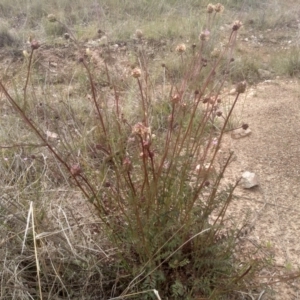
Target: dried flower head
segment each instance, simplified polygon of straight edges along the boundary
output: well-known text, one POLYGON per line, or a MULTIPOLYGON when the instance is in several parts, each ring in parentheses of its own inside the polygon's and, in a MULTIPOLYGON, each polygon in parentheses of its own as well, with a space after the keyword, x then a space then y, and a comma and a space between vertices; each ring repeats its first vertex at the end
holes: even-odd
POLYGON ((56 22, 57 20, 55 15, 53 14, 49 14, 47 17, 48 21, 51 22, 56 22))
POLYGON ((179 102, 180 100, 180 95, 178 94, 176 94, 171 97, 171 102, 175 104, 179 102))
POLYGON ((241 21, 237 20, 233 23, 232 28, 232 30, 235 31, 239 30, 239 28, 243 25, 241 21))
POLYGON ((209 40, 210 32, 207 30, 205 30, 201 32, 199 36, 200 41, 207 41, 209 40))
POLYGON ((141 69, 139 68, 134 68, 131 73, 131 75, 135 78, 139 78, 141 75, 141 69))
POLYGON ((64 33, 64 37, 66 40, 70 39, 70 37, 69 33, 64 33))
POLYGON ((37 50, 40 46, 39 42, 35 40, 34 39, 31 43, 31 46, 32 50, 37 50))
POLYGON ((151 131, 150 127, 146 127, 143 123, 139 122, 138 123, 134 125, 132 129, 132 133, 140 136, 143 137, 146 135, 151 135, 151 131))
POLYGON ((204 182, 204 186, 207 187, 211 186, 210 185, 210 180, 209 182, 208 180, 204 182))
POLYGON ((177 45, 177 46, 175 50, 177 52, 181 54, 185 52, 186 50, 186 45, 184 43, 177 45))
POLYGON ((125 157, 123 161, 123 167, 126 172, 128 172, 132 171, 132 167, 133 169, 131 161, 128 157, 125 157))
POLYGON ((218 12, 223 12, 224 10, 224 6, 222 4, 218 3, 217 3, 214 8, 215 12, 220 13, 218 12))
POLYGON ((143 35, 143 32, 139 29, 137 29, 135 33, 135 35, 138 39, 142 39, 143 35))
POLYGON ((207 7, 207 13, 209 13, 210 14, 214 12, 215 8, 215 6, 213 4, 209 3, 207 7))
POLYGON ((239 82, 236 87, 236 92, 239 94, 244 93, 246 89, 246 81, 241 81, 243 82, 239 82))
POLYGON ((242 127, 242 129, 247 130, 249 127, 249 125, 247 124, 243 124, 242 127))
POLYGON ((82 171, 82 170, 79 164, 75 164, 71 166, 70 171, 73 176, 78 176, 82 171))

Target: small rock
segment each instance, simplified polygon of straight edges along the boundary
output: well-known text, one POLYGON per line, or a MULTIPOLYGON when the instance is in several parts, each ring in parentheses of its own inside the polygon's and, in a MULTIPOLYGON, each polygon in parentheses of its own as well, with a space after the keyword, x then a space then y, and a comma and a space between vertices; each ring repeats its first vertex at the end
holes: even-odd
POLYGON ((258 179, 255 173, 252 173, 248 171, 245 171, 242 175, 242 180, 241 178, 240 184, 241 184, 243 188, 248 189, 258 185, 258 179))
POLYGON ((58 134, 47 130, 46 132, 46 136, 49 138, 56 139, 58 138, 58 134))
POLYGON ((234 88, 229 91, 229 95, 236 95, 237 93, 236 88, 234 88))
POLYGON ((257 97, 257 92, 254 90, 250 90, 247 96, 250 97, 257 97))
POLYGON ((240 128, 233 130, 231 134, 231 137, 234 139, 239 139, 250 135, 252 132, 250 128, 247 128, 245 131, 243 128, 240 128))

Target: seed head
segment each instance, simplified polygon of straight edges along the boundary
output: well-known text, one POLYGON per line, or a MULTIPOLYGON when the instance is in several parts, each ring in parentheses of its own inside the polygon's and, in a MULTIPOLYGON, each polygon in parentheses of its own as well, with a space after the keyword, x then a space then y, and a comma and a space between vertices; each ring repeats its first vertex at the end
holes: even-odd
POLYGON ((176 95, 173 95, 171 99, 172 103, 176 104, 177 103, 180 101, 180 95, 178 94, 174 94, 176 95))
POLYGON ((177 45, 176 49, 174 50, 180 54, 184 53, 186 50, 186 45, 182 43, 182 44, 177 45))
POLYGON ((239 30, 239 28, 243 25, 241 21, 237 20, 233 23, 232 28, 232 30, 235 31, 239 30))
POLYGON ((82 172, 81 168, 79 164, 75 164, 71 166, 70 171, 73 176, 77 176, 82 172))
POLYGON ((224 10, 224 6, 222 4, 218 3, 217 3, 214 8, 215 12, 220 13, 218 12, 223 12, 224 10))
POLYGON ((214 12, 215 8, 215 6, 213 4, 209 3, 207 7, 207 13, 210 14, 214 12))
POLYGON ((108 188, 109 187, 111 186, 111 183, 107 181, 103 184, 103 186, 108 188))
POLYGON ((128 157, 125 157, 123 161, 123 167, 126 172, 128 172, 132 171, 132 167, 133 169, 131 161, 128 157))
POLYGON ((135 33, 135 35, 138 39, 142 39, 143 35, 143 32, 139 29, 137 29, 135 33))
POLYGON ((219 117, 222 116, 222 112, 221 111, 217 111, 216 115, 219 117))
POLYGON ((236 87, 236 92, 239 94, 244 93, 246 89, 246 81, 241 81, 243 82, 239 82, 236 87))
POLYGON ((39 42, 35 40, 34 39, 31 43, 31 46, 32 50, 37 50, 40 46, 39 42))
POLYGON ((64 33, 64 37, 66 40, 70 39, 70 37, 69 33, 64 33))
POLYGON ((134 125, 132 129, 132 133, 140 136, 143 137, 146 135, 150 135, 151 133, 150 127, 146 127, 143 123, 139 122, 138 123, 134 125))
POLYGON ((48 21, 51 22, 56 22, 57 20, 55 15, 53 14, 49 14, 47 17, 48 21))
POLYGON ((207 30, 205 30, 201 32, 199 36, 200 41, 207 41, 209 40, 210 32, 207 30))
POLYGON ((242 129, 247 130, 249 127, 249 125, 247 124, 243 124, 242 127, 242 129))
POLYGON ((209 187, 210 186, 210 182, 208 180, 204 182, 204 185, 205 187, 209 187))
POLYGON ((139 78, 141 75, 141 69, 139 68, 134 68, 131 73, 131 75, 135 78, 139 78))

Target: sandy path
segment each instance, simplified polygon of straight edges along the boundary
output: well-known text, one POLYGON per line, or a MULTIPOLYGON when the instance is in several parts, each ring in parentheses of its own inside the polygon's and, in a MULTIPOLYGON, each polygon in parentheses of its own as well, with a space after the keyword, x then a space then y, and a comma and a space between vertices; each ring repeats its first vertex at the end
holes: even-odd
MULTIPOLYGON (((250 211, 253 215, 258 217, 255 223, 255 228, 249 238, 269 245, 274 249, 276 265, 282 266, 282 271, 288 267, 295 269, 300 268, 300 85, 295 81, 281 81, 277 80, 260 83, 245 99, 241 100, 237 108, 237 116, 244 122, 249 124, 253 134, 248 137, 236 140, 226 137, 225 142, 236 154, 236 158, 228 170, 226 178, 231 179, 239 177, 244 170, 254 172, 260 177, 260 187, 249 190, 244 190, 239 186, 236 192, 240 197, 233 204, 234 208, 233 212, 237 217, 241 212, 245 214, 250 211)), ((268 293, 261 299, 300 299, 300 280, 287 284, 280 283, 272 287, 276 293, 272 295, 268 293)))

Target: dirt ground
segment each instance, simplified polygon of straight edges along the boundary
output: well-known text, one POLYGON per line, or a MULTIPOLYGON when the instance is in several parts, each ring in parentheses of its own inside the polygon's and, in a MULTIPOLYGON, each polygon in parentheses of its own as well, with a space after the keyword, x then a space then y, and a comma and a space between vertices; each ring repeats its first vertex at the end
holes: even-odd
MULTIPOLYGON (((247 238, 253 243, 258 242, 264 245, 268 245, 274 252, 274 259, 278 267, 273 274, 265 274, 261 277, 266 276, 266 281, 275 275, 280 275, 280 270, 296 270, 300 268, 300 244, 299 240, 300 228, 300 209, 299 205, 300 197, 300 143, 299 139, 300 101, 300 84, 295 80, 276 79, 263 81, 255 87, 250 88, 244 98, 238 103, 236 113, 239 119, 248 124, 253 132, 250 136, 239 139, 232 139, 229 134, 225 139, 225 145, 235 152, 235 158, 227 171, 226 180, 233 180, 239 177, 245 171, 255 172, 259 179, 259 186, 251 189, 243 189, 240 185, 235 192, 240 197, 232 203, 231 212, 236 218, 250 211, 253 221, 254 228, 247 238)), ((300 299, 300 280, 298 279, 293 282, 276 284, 271 287, 274 291, 265 294, 261 299, 300 299)))

